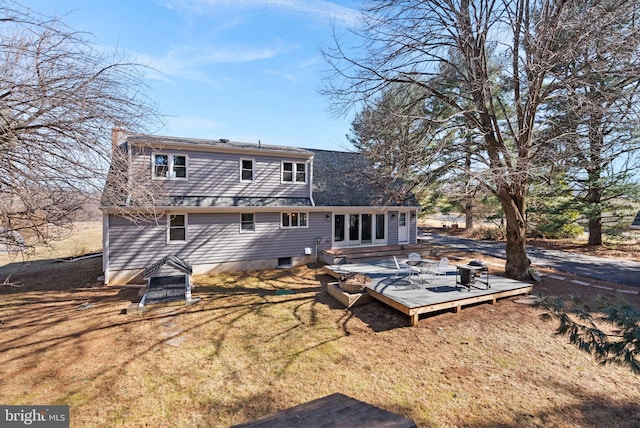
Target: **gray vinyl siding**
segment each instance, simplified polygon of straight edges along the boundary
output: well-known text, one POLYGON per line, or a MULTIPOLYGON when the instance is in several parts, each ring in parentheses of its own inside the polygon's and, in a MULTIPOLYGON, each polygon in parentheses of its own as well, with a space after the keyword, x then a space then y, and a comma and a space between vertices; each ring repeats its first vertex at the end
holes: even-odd
POLYGON ((283 158, 271 156, 259 156, 191 151, 169 150, 156 150, 146 149, 144 152, 135 156, 134 163, 138 169, 148 168, 148 176, 152 177, 152 153, 183 155, 187 157, 187 179, 161 179, 167 192, 172 195, 191 196, 198 196, 209 195, 235 197, 309 197, 310 190, 310 165, 305 158, 286 158, 287 162, 307 163, 306 183, 281 183, 281 168, 283 158), (254 159, 254 181, 240 181, 240 159, 254 159))
POLYGON ((409 240, 409 244, 413 244, 417 243, 417 212, 415 211, 410 211, 410 219, 409 240))
POLYGON ((240 213, 188 213, 187 242, 166 242, 166 219, 140 226, 120 217, 110 216, 109 248, 110 258, 110 270, 133 269, 141 269, 167 255, 174 255, 184 259, 193 265, 256 260, 303 256, 305 247, 311 248, 315 253, 315 238, 320 237, 319 251, 330 247, 331 222, 326 220, 326 213, 309 213, 309 228, 280 229, 280 212, 255 212, 255 222, 256 230, 252 232, 240 232, 240 213))
POLYGON ((398 216, 397 218, 398 212, 396 211, 388 211, 388 239, 387 241, 388 245, 398 245, 398 216))
POLYGON ((166 245, 166 221, 162 220, 157 225, 155 222, 141 223, 135 223, 122 217, 111 215, 109 217, 109 235, 108 239, 109 257, 109 270, 134 269, 142 269, 168 254, 163 251, 159 251, 160 245, 166 245))
MULTIPOLYGON (((398 227, 398 211, 388 211, 389 224, 388 227, 388 245, 395 245, 399 244, 398 227)), ((409 231, 409 239, 408 243, 413 244, 417 243, 417 214, 415 210, 408 211, 409 231)))

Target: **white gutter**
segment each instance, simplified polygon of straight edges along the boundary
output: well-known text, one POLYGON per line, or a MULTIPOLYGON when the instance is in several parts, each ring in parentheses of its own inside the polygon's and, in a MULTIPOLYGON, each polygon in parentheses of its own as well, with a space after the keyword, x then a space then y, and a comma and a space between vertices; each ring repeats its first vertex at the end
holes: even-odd
POLYGON ((109 271, 109 250, 109 213, 105 210, 103 213, 103 253, 102 251, 103 257, 103 263, 104 284, 109 285, 110 278, 109 271))
POLYGON ((214 207, 202 206, 198 207, 190 206, 159 206, 147 208, 131 207, 112 207, 104 206, 100 208, 112 214, 121 214, 122 212, 143 213, 153 214, 155 212, 170 212, 174 211, 202 213, 233 213, 242 211, 245 212, 274 212, 288 210, 314 212, 320 212, 331 211, 337 213, 362 212, 381 213, 390 211, 407 210, 418 210, 420 206, 316 206, 305 206, 295 205, 293 206, 236 206, 214 207))
MULTIPOLYGON (((128 154, 127 177, 127 188, 130 189, 132 184, 132 146, 129 142, 127 145, 128 154)), ((131 193, 129 190, 126 201, 126 206, 129 207, 131 202, 131 193)))
POLYGON ((313 208, 316 206, 315 202, 313 198, 313 165, 314 157, 309 158, 310 170, 309 176, 310 174, 309 181, 309 197, 313 208))

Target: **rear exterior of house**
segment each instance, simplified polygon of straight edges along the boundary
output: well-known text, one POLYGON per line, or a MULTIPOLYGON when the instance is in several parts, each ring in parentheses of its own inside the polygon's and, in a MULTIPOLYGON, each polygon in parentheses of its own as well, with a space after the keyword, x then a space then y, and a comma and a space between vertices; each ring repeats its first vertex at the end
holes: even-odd
POLYGON ((127 159, 126 185, 118 192, 111 190, 118 179, 113 166, 102 198, 105 284, 125 284, 138 276, 148 265, 165 256, 176 256, 193 265, 194 275, 223 270, 238 271, 289 266, 317 260, 324 250, 344 247, 407 244, 416 242, 416 216, 418 205, 412 196, 400 198, 371 176, 372 170, 363 156, 356 153, 313 150, 291 147, 241 143, 224 140, 202 140, 144 135, 125 135, 115 132, 114 137, 114 152, 127 159), (159 188, 159 193, 150 199, 136 200, 136 188, 159 188))

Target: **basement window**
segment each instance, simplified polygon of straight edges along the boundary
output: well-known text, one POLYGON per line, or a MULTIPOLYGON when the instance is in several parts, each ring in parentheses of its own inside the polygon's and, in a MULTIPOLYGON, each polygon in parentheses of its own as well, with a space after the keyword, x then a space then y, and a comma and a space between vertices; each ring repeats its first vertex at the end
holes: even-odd
POLYGON ((278 259, 278 268, 287 268, 292 267, 292 261, 291 257, 281 257, 279 258, 278 259))

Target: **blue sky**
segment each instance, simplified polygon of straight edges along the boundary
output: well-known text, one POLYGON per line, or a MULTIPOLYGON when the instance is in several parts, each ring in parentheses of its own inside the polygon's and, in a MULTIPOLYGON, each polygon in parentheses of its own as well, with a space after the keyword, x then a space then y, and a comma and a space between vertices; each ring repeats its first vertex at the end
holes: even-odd
POLYGON ((345 135, 349 132, 352 116, 335 119, 329 111, 330 100, 319 94, 324 74, 328 67, 318 49, 332 45, 332 24, 342 33, 358 22, 358 2, 348 0, 23 0, 22 4, 41 13, 63 17, 65 23, 75 29, 93 33, 98 47, 113 50, 159 70, 148 74, 152 97, 158 102, 161 112, 167 116, 165 128, 153 131, 158 134, 199 138, 226 138, 238 141, 338 150, 349 149, 345 135))

